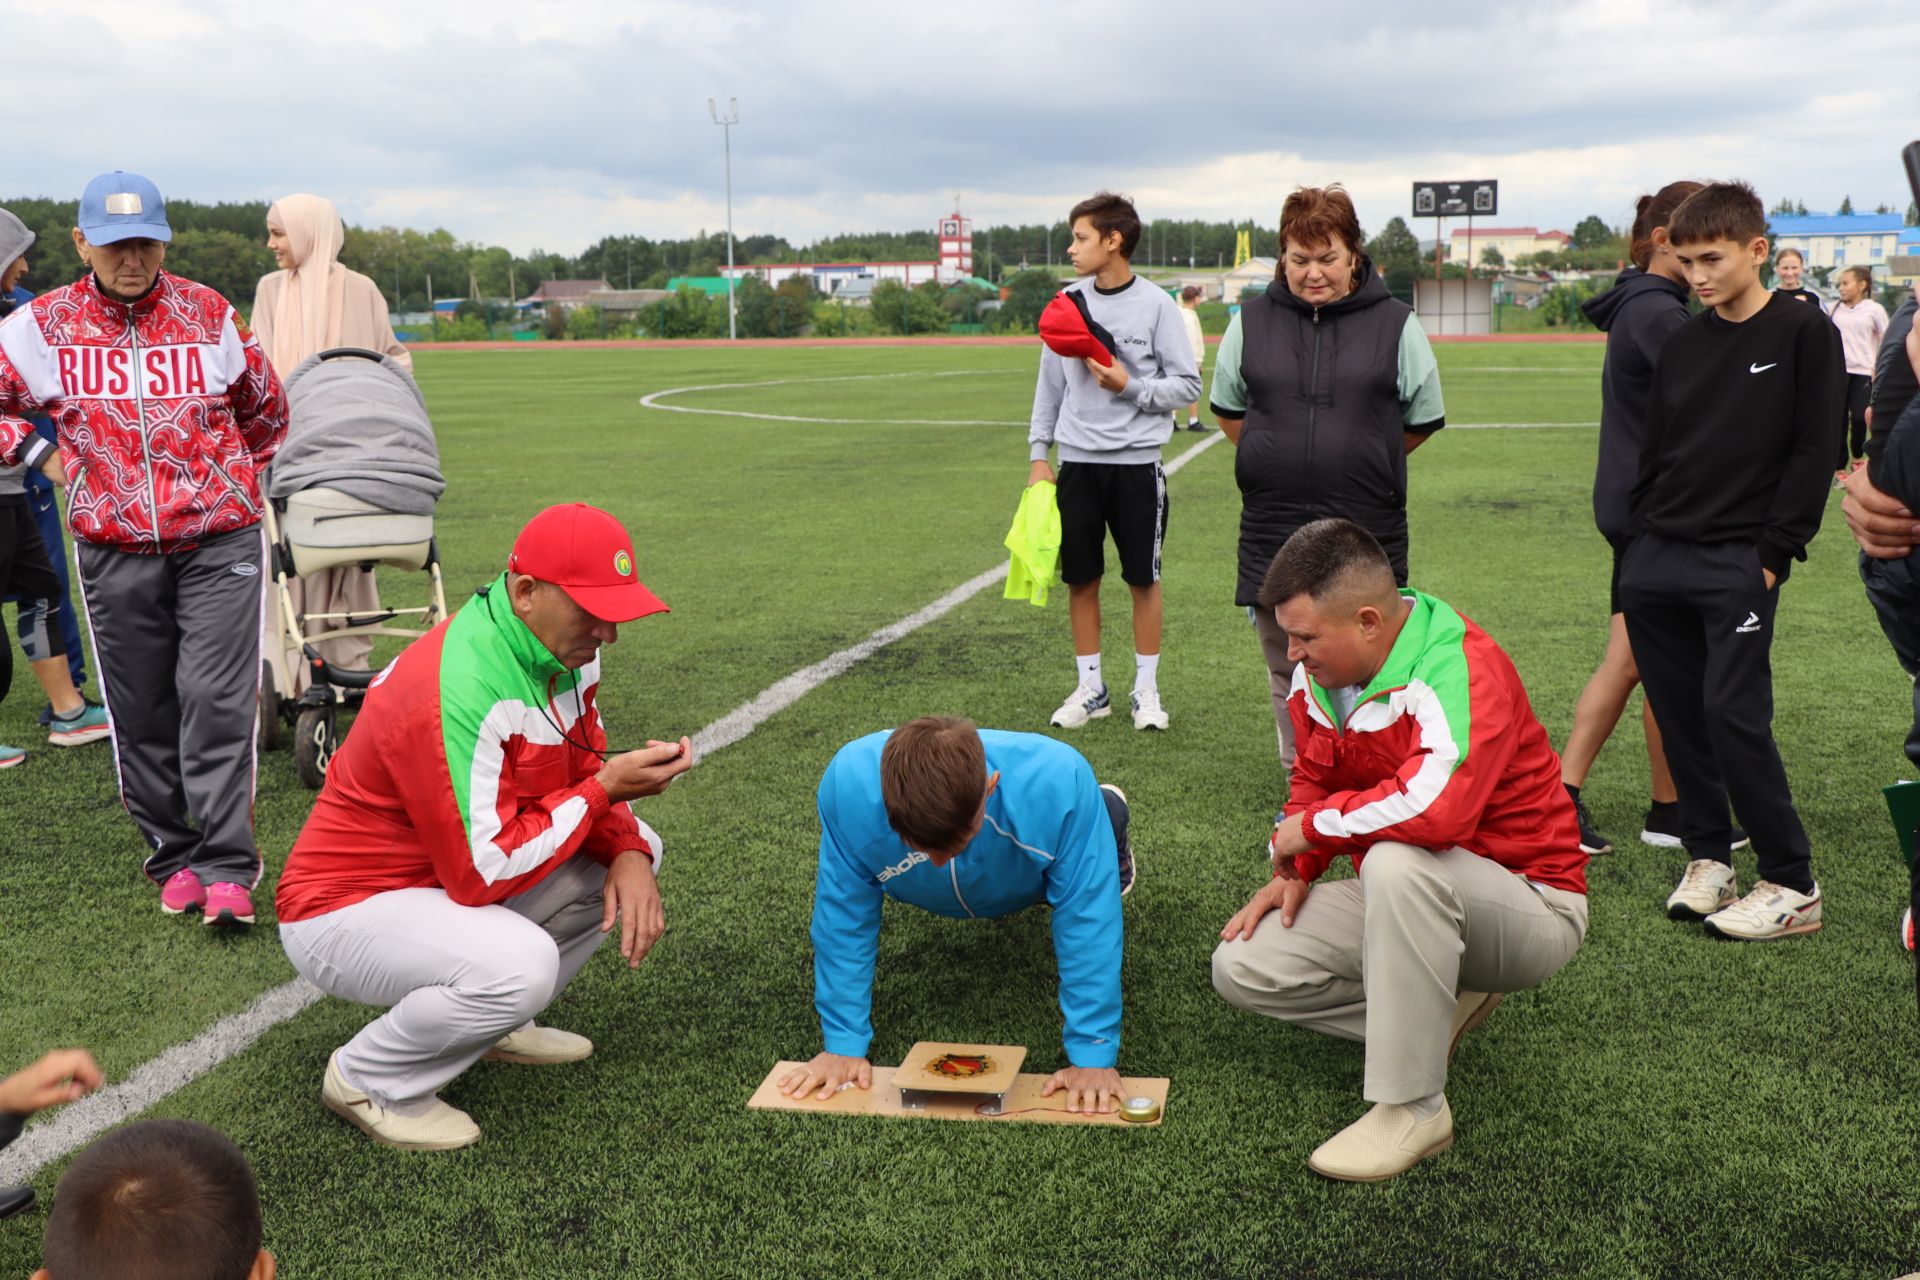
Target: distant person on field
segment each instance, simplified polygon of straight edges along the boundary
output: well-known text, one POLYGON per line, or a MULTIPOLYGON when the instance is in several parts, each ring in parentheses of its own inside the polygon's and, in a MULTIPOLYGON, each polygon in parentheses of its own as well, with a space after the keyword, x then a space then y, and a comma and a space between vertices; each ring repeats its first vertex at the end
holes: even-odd
POLYGON ((1774 261, 1776 280, 1774 292, 1797 301, 1809 303, 1817 307, 1824 307, 1820 295, 1804 287, 1802 283, 1805 269, 1804 255, 1800 249, 1788 247, 1779 250, 1774 261))
MULTIPOLYGON (((36 495, 30 488, 29 477, 50 479, 59 469, 57 454, 49 448, 39 467, 30 467, 24 459, 10 466, 0 463, 0 597, 17 601, 17 632, 21 650, 49 702, 48 742, 67 748, 105 739, 110 733, 105 710, 84 697, 74 686, 65 622, 66 587, 51 560, 34 511, 36 495)), ((36 238, 13 213, 0 208, 0 320, 17 309, 12 293, 28 266, 26 253, 36 238)), ((12 647, 0 633, 0 701, 6 697, 13 679, 12 647)), ((0 770, 20 764, 27 758, 25 750, 0 744, 0 770)), ((37 436, 43 449, 52 442, 37 436)))
MULTIPOLYGON (((52 1051, 35 1062, 0 1081, 0 1149, 18 1139, 27 1119, 39 1111, 76 1100, 99 1088, 104 1078, 92 1056, 84 1048, 52 1051)), ((36 1198, 31 1187, 0 1187, 0 1217, 11 1217, 31 1206, 36 1198)))
MULTIPOLYGON (((301 193, 280 198, 268 208, 268 244, 280 269, 259 280, 252 314, 254 330, 283 383, 305 361, 323 351, 353 347, 385 355, 412 372, 411 356, 392 331, 387 302, 372 280, 337 261, 344 239, 344 226, 331 200, 301 193)), ((380 609, 374 572, 354 566, 343 566, 288 580, 295 612, 373 614, 380 609)), ((298 647, 281 648, 277 602, 270 598, 262 644, 273 660, 281 696, 294 698, 312 683, 307 660, 298 647)), ((374 641, 369 635, 319 641, 317 648, 336 668, 366 670, 374 641)), ((341 624, 337 621, 316 624, 315 630, 341 624)))
POLYGON ((1559 782, 1559 764, 1510 658, 1480 627, 1434 596, 1396 588, 1396 572, 1378 542, 1351 520, 1325 519, 1304 526, 1277 552, 1261 585, 1258 607, 1277 614, 1297 664, 1289 706, 1299 750, 1285 807, 1270 836, 1273 878, 1225 925, 1211 965, 1215 990, 1236 1007, 1366 1045, 1363 1096, 1374 1108, 1312 1152, 1310 1169, 1343 1181, 1384 1181, 1452 1145, 1455 1128, 1445 1090, 1450 1059, 1465 1033, 1487 1019, 1504 994, 1540 986, 1580 947, 1588 925, 1585 867, 1572 805, 1559 782), (1351 858, 1357 877, 1315 883, 1341 855, 1351 858))
POLYGON ((1846 408, 1848 435, 1843 447, 1841 467, 1842 479, 1846 468, 1863 457, 1868 434, 1867 411, 1873 397, 1873 378, 1880 347, 1889 325, 1889 317, 1883 306, 1872 297, 1872 273, 1867 266, 1844 267, 1838 279, 1839 297, 1829 314, 1841 333, 1847 375, 1846 408))
POLYGON ((263 1216, 256 1180, 247 1160, 231 1140, 210 1126, 182 1119, 141 1120, 105 1135, 78 1155, 60 1179, 44 1233, 44 1265, 31 1280, 274 1280, 275 1257, 262 1247, 263 1216))
POLYGON ((1217 422, 1237 448, 1235 475, 1242 496, 1235 603, 1250 609, 1267 668, 1281 764, 1290 770, 1296 757, 1287 709, 1294 669, 1287 639, 1269 610, 1255 604, 1273 556, 1295 531, 1320 517, 1341 516, 1361 524, 1384 548, 1402 585, 1408 578, 1407 458, 1446 424, 1437 361, 1412 308, 1393 298, 1365 253, 1357 213, 1345 189, 1336 185, 1296 189, 1283 204, 1280 226, 1282 257, 1272 285, 1240 307, 1219 345, 1209 404, 1217 422))
POLYGON ((661 838, 635 815, 630 801, 659 794, 693 762, 688 739, 610 751, 596 702, 601 683, 600 648, 617 640, 618 626, 667 609, 637 578, 632 538, 611 514, 579 503, 547 508, 522 528, 502 573, 455 614, 404 650, 371 687, 282 872, 276 902, 283 944, 296 971, 330 995, 387 1009, 329 1057, 321 1088, 322 1103, 381 1143, 410 1150, 449 1150, 479 1141, 478 1125, 437 1093, 483 1058, 525 1064, 573 1063, 593 1053, 590 1039, 533 1022, 569 984, 619 921, 621 956, 636 969, 665 927, 656 876, 661 838))
POLYGON ((162 270, 171 233, 160 191, 149 179, 117 170, 92 179, 81 197, 72 241, 90 271, 78 282, 39 296, 0 323, 0 462, 50 466, 70 481, 69 514, 104 702, 110 719, 121 797, 149 852, 142 869, 159 887, 163 912, 200 911, 203 924, 250 925, 255 917, 251 894, 264 869, 252 822, 265 549, 261 473, 286 435, 287 409, 280 381, 233 307, 214 290, 162 270), (57 424, 58 452, 25 419, 44 411, 57 424))
POLYGON ((951 918, 1002 917, 1044 902, 1048 906, 1058 969, 1066 1066, 1049 1077, 1042 1096, 1065 1090, 1068 1110, 1110 1112, 1121 1102, 1122 1080, 1117 1070, 1122 1012, 1122 899, 1135 881, 1127 801, 1117 787, 1098 783, 1088 762, 1072 748, 1042 735, 979 730, 968 720, 934 716, 855 740, 837 752, 818 786, 820 845, 812 928, 816 1004, 826 1048, 779 1083, 789 1097, 818 1088, 823 1099, 846 1083, 871 1088, 872 1007, 884 899, 890 898, 951 918))
POLYGON ((1077 294, 1091 321, 1113 340, 1110 366, 1090 357, 1070 359, 1043 348, 1031 419, 1029 483, 1055 482, 1062 527, 1059 568, 1069 590, 1077 685, 1050 719, 1054 727, 1077 728, 1110 713, 1110 697, 1102 675, 1100 587, 1105 570, 1104 547, 1109 530, 1132 598, 1136 669, 1131 702, 1134 728, 1164 730, 1169 722, 1157 685, 1163 614, 1160 574, 1168 504, 1161 450, 1171 436, 1170 412, 1199 398, 1201 383, 1178 307, 1164 291, 1135 277, 1129 262, 1143 229, 1133 203, 1124 197, 1103 191, 1072 208, 1070 258, 1080 279, 1062 292, 1077 294), (1057 477, 1047 453, 1057 443, 1061 463, 1057 477))
MULTIPOLYGON (((1197 308, 1204 295, 1201 287, 1189 285, 1182 289, 1180 301, 1181 315, 1194 356, 1194 367, 1197 373, 1203 371, 1206 346, 1197 308)), ((1199 403, 1197 399, 1186 407, 1185 429, 1195 432, 1204 432, 1208 429, 1199 416, 1199 403)), ((1176 429, 1180 425, 1176 414, 1176 429)))
MULTIPOLYGON (((1611 548, 1609 637, 1605 656, 1581 693, 1561 760, 1562 780, 1576 807, 1583 851, 1595 856, 1612 852, 1611 842, 1595 828, 1580 794, 1594 760, 1615 727, 1639 678, 1619 601, 1619 573, 1631 512, 1631 493, 1639 474, 1653 371, 1666 338, 1688 319, 1689 286, 1669 238, 1668 223, 1679 204, 1704 184, 1681 180, 1639 199, 1630 239, 1632 266, 1623 272, 1612 289, 1582 305, 1586 316, 1608 336, 1601 382, 1601 424, 1593 496, 1595 524, 1611 548)), ((1643 822, 1640 841, 1656 846, 1680 847, 1678 804, 1651 702, 1646 701, 1642 717, 1652 785, 1651 803, 1643 822)), ((1735 829, 1734 847, 1745 844, 1745 834, 1735 829)))
POLYGON ((1822 900, 1810 866, 1810 848, 1771 729, 1773 700, 1770 658, 1781 584, 1819 530, 1845 387, 1839 333, 1820 311, 1764 289, 1759 274, 1767 259, 1765 209, 1750 186, 1733 182, 1711 184, 1682 202, 1669 224, 1669 241, 1705 311, 1674 330, 1663 346, 1650 388, 1641 469, 1634 489, 1619 591, 1631 647, 1665 742, 1678 796, 1681 835, 1690 862, 1665 907, 1674 919, 1704 920, 1709 935, 1771 941, 1814 931, 1822 926, 1822 900), (1729 799, 1750 833, 1760 873, 1744 897, 1737 890, 1729 799))

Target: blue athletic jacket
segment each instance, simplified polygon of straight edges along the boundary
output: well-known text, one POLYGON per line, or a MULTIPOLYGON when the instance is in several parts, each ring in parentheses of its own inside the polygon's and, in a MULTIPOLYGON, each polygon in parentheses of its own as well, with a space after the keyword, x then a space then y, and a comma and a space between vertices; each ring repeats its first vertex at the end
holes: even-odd
POLYGON ((1122 934, 1118 857, 1112 826, 1090 765, 1075 749, 1041 735, 985 730, 981 732, 988 770, 1000 772, 980 834, 943 868, 908 846, 889 826, 880 790, 879 757, 888 732, 875 733, 849 743, 834 756, 817 791, 821 838, 812 934, 815 956, 816 1002, 827 1052, 865 1057, 872 1039, 871 1002, 884 895, 950 917, 998 917, 1044 901, 1051 907, 1066 1055, 1074 1067, 1116 1066, 1120 1039, 1122 934))

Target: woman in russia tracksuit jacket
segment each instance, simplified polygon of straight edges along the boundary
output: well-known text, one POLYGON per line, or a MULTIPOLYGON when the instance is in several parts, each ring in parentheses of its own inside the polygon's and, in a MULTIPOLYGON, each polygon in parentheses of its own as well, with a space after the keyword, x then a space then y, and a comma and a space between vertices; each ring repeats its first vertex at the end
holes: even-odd
POLYGON ((1319 518, 1353 519, 1381 543, 1402 586, 1408 581, 1407 456, 1444 424, 1444 404, 1433 352, 1411 307, 1393 298, 1363 251, 1359 222, 1348 193, 1337 185, 1297 190, 1285 201, 1281 217, 1282 265, 1265 294, 1245 302, 1222 338, 1210 395, 1210 409, 1238 450, 1234 471, 1243 496, 1236 603, 1251 608, 1267 666, 1283 768, 1293 768, 1293 730, 1286 708, 1295 665, 1287 656, 1288 641, 1269 611, 1252 607, 1273 557, 1295 530, 1319 518))
POLYGON ((260 474, 286 434, 287 408, 279 381, 231 304, 214 290, 160 270, 170 232, 158 188, 142 177, 118 172, 95 178, 82 197, 75 241, 91 270, 83 280, 37 297, 0 324, 0 463, 43 464, 53 447, 25 419, 44 412, 53 418, 68 474, 70 520, 114 743, 122 800, 150 847, 145 872, 162 887, 161 907, 172 914, 201 909, 206 923, 253 923, 251 893, 263 866, 253 838, 254 736, 265 559, 260 474))

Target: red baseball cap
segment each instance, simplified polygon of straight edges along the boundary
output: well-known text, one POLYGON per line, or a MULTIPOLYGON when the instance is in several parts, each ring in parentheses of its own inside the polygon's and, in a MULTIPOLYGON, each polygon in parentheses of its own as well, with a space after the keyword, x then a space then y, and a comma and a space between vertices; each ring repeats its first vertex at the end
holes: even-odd
POLYGON ((637 578, 632 541, 624 527, 611 514, 582 502, 548 507, 530 520, 515 540, 507 569, 556 585, 587 612, 604 621, 623 623, 656 613, 667 612, 669 608, 637 578))
POLYGON ((1038 321, 1039 333, 1044 344, 1055 353, 1068 358, 1091 357, 1104 367, 1112 367, 1114 341, 1109 331, 1092 319, 1080 291, 1069 289, 1056 294, 1043 310, 1038 321))

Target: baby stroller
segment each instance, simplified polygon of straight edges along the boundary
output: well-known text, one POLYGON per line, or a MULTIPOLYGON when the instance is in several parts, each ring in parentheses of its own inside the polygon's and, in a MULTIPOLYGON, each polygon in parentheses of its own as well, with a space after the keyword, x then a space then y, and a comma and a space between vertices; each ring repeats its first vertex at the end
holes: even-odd
POLYGON ((305 360, 285 381, 291 410, 288 434, 268 473, 265 525, 272 552, 269 651, 263 658, 259 731, 262 748, 274 746, 282 726, 291 725, 297 770, 307 787, 319 789, 341 734, 339 712, 356 708, 380 670, 345 670, 322 657, 318 643, 347 636, 418 638, 448 615, 433 527, 434 504, 445 487, 431 424, 421 395, 407 369, 377 352, 340 347, 305 360), (413 608, 379 607, 370 612, 308 612, 295 605, 289 581, 337 567, 356 567, 371 572, 378 563, 429 575, 429 604, 413 608), (301 653, 310 682, 302 692, 286 656, 289 650, 301 653), (400 618, 419 619, 418 631, 389 626, 400 618))

